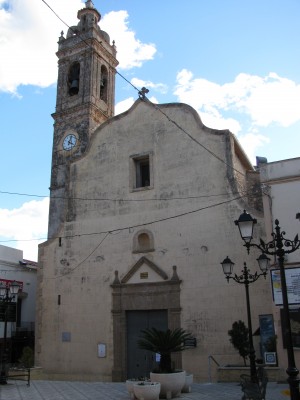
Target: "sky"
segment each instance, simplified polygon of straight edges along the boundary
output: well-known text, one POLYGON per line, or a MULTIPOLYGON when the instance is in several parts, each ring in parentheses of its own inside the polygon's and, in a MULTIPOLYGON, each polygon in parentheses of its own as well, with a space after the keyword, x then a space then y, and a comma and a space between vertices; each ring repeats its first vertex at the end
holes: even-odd
MULTIPOLYGON (((144 86, 149 89, 148 98, 155 103, 184 102, 195 108, 206 126, 217 129, 228 129, 236 135, 253 165, 257 164, 255 156, 266 157, 268 162, 299 157, 300 141, 300 57, 299 34, 300 0, 188 0, 184 3, 180 0, 93 0, 94 5, 101 14, 100 27, 108 33, 117 46, 118 72, 116 79, 116 114, 127 110, 139 96, 132 85, 139 89, 144 86)), ((49 191, 53 129, 52 114, 55 110, 57 69, 57 42, 62 30, 65 35, 69 27, 77 24, 77 11, 85 6, 84 2, 77 0, 0 0, 0 126, 2 139, 0 165, 0 245, 15 247, 22 250, 24 259, 37 260, 38 244, 47 238, 49 191)))

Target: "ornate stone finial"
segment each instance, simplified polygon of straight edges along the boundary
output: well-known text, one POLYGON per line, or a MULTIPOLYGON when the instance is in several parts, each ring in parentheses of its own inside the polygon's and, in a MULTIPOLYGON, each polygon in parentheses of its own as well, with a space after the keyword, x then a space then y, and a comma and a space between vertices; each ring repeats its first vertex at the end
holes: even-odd
POLYGON ((86 8, 94 8, 93 2, 91 0, 88 0, 85 2, 86 8))
POLYGON ((179 281, 179 278, 177 272, 177 266, 174 265, 173 268, 173 274, 171 280, 172 281, 179 281))
POLYGON ((113 285, 119 285, 120 283, 120 281, 118 275, 118 270, 116 270, 115 273, 115 278, 113 282, 113 285))
POLYGON ((61 34, 59 38, 58 43, 60 43, 65 40, 64 35, 64 31, 61 31, 61 34))
POLYGON ((149 93, 149 90, 147 88, 143 87, 142 87, 140 91, 138 92, 140 99, 145 99, 147 93, 149 93))

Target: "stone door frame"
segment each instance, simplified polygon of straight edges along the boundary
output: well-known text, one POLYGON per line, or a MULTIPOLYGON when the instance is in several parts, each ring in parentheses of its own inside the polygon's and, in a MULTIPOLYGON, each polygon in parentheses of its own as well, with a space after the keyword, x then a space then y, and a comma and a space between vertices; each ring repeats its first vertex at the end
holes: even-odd
MULTIPOLYGON (((170 330, 181 327, 180 287, 181 280, 172 280, 152 283, 137 283, 133 284, 119 283, 115 283, 111 285, 112 289, 112 308, 113 330, 113 358, 112 381, 117 382, 125 381, 127 376, 127 368, 126 311, 153 310, 159 310, 163 309, 167 310, 168 320, 168 326, 170 330)), ((182 365, 181 353, 177 353, 173 359, 176 368, 180 369, 182 365)))

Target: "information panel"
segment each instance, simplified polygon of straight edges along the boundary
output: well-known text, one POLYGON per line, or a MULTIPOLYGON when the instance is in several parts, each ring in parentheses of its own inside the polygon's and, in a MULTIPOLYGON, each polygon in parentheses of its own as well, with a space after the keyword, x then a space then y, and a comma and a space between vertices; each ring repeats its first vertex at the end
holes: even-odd
MULTIPOLYGON (((292 305, 300 304, 300 268, 285 268, 286 284, 287 286, 288 302, 291 306, 292 305)), ((283 305, 282 296, 280 270, 278 269, 271 271, 273 298, 276 305, 283 305)))

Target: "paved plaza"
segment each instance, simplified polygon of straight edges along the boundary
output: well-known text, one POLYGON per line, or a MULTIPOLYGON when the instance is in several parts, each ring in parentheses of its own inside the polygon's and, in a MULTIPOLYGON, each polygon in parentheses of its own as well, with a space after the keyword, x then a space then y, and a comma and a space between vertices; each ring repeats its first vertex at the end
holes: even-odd
MULTIPOLYGON (((91 383, 83 382, 49 381, 37 381, 31 381, 30 387, 26 386, 26 382, 20 381, 8 381, 8 384, 0 386, 0 400, 131 400, 126 389, 125 383, 105 383, 99 382, 91 383)), ((192 384, 192 393, 181 394, 180 399, 188 399, 193 400, 197 399, 204 400, 241 400, 242 396, 241 388, 238 383, 203 383, 201 384, 192 384)), ((271 382, 267 387, 267 391, 266 400, 289 400, 288 384, 279 384, 271 382)))

